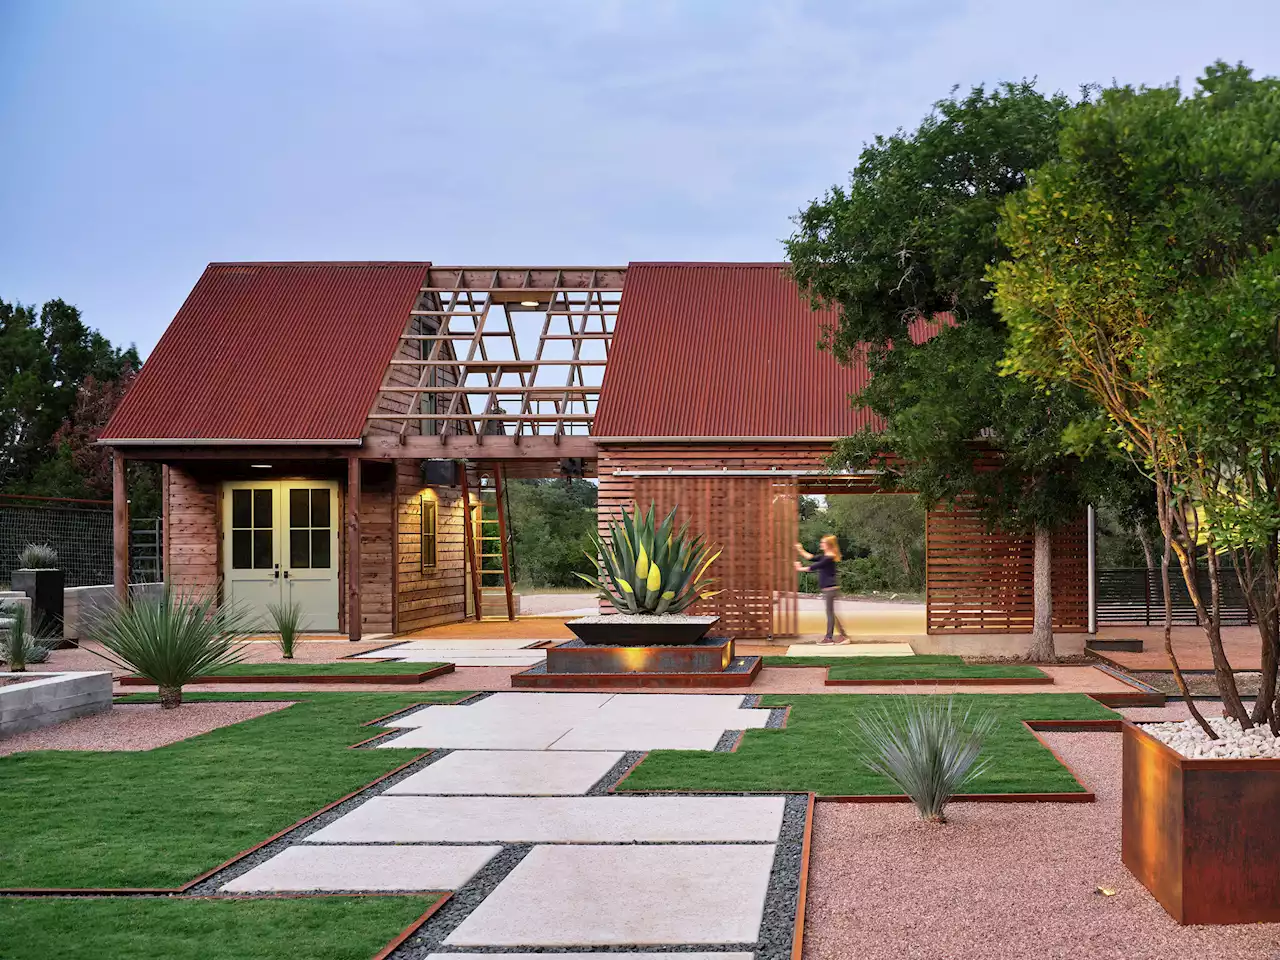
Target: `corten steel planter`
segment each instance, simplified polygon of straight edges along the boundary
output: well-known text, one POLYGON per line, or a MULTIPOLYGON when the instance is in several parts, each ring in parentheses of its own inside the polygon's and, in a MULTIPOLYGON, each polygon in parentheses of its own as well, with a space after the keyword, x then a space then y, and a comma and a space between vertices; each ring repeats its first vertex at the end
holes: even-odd
POLYGON ((629 647, 647 647, 669 645, 688 645, 696 643, 720 620, 717 616, 623 615, 619 614, 588 617, 567 621, 566 625, 584 644, 629 647))
POLYGON ((61 636, 64 610, 64 572, 59 569, 18 569, 13 571, 11 578, 12 589, 23 593, 31 600, 32 612, 32 626, 61 636))
POLYGON ((1123 727, 1123 782, 1122 861, 1175 920, 1182 924, 1280 922, 1280 759, 1188 759, 1127 720, 1123 727))
POLYGON ((734 643, 730 638, 686 645, 628 646, 556 646, 548 649, 546 667, 548 674, 692 673, 696 674, 719 673, 726 669, 734 658, 734 643))

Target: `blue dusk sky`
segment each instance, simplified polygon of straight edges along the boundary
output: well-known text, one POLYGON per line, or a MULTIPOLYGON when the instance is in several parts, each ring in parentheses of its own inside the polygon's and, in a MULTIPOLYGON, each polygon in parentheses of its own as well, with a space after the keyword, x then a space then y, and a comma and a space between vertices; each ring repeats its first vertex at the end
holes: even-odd
POLYGON ((1280 3, 1275 0, 921 0, 829 2, 558 0, 435 2, 428 0, 0 0, 0 299, 34 303, 61 296, 114 341, 149 351, 208 261, 226 260, 393 259, 482 264, 610 264, 638 260, 777 260, 796 210, 845 177, 871 136, 913 126, 953 87, 1035 76, 1043 89, 1075 93, 1083 83, 1188 84, 1214 58, 1245 62, 1261 74, 1280 74, 1280 3))

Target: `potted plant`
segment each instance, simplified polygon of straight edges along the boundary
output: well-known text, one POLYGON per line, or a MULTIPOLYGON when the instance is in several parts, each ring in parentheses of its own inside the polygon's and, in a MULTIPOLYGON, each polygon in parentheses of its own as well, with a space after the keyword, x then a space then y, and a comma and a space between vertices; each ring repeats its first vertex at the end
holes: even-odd
POLYGON ((33 621, 43 623, 59 637, 62 632, 64 595, 64 573, 58 566, 57 552, 48 544, 31 544, 25 546, 18 554, 19 568, 12 573, 12 589, 24 593, 31 601, 33 621))
POLYGON ((618 646, 646 646, 696 643, 718 620, 717 616, 693 616, 682 613, 695 601, 708 599, 720 592, 707 589, 715 582, 703 575, 721 552, 705 542, 702 536, 689 537, 687 522, 675 531, 675 507, 659 525, 655 521, 655 508, 653 504, 644 516, 636 506, 634 517, 623 507, 621 521, 610 523, 608 541, 595 538, 597 572, 595 577, 577 573, 619 612, 614 614, 587 617, 567 622, 567 626, 585 643, 618 646))

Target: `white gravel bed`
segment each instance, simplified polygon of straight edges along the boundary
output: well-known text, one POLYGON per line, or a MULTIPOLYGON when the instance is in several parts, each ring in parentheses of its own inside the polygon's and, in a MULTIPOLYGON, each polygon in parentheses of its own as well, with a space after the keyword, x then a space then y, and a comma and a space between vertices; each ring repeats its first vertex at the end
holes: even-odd
POLYGON ((1142 724, 1143 730, 1189 759, 1229 759, 1262 758, 1280 759, 1280 738, 1273 735, 1267 726, 1257 726, 1245 731, 1235 719, 1222 717, 1206 717, 1207 721, 1220 738, 1212 741, 1198 723, 1191 719, 1174 722, 1142 724))

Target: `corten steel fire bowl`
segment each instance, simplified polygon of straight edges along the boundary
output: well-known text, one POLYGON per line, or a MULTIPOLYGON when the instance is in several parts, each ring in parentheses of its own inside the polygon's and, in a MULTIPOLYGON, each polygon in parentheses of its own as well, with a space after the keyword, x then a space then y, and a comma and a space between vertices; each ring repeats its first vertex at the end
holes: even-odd
POLYGON ((720 618, 716 616, 652 615, 611 614, 591 616, 567 621, 566 626, 587 645, 632 646, 690 645, 701 639, 720 618))

